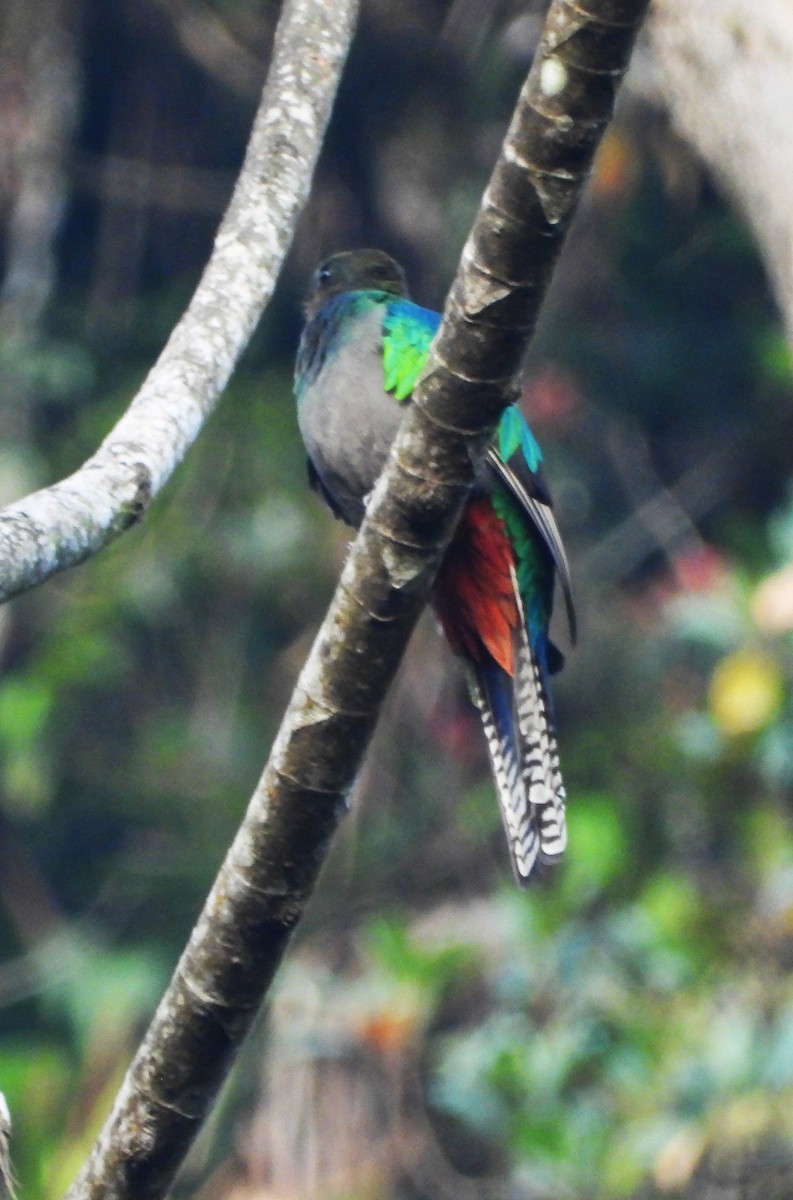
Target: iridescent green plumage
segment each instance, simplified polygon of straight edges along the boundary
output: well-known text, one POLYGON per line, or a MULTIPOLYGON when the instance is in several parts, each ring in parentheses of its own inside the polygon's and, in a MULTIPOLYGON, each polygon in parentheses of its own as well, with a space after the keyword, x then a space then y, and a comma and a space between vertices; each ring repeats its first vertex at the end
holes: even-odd
POLYGON ((400 403, 408 399, 416 385, 423 369, 431 342, 439 323, 439 315, 405 300, 392 300, 387 306, 383 322, 383 361, 385 390, 393 394, 400 403))
MULTIPOLYGON (((560 773, 549 693, 549 675, 562 663, 549 632, 555 574, 560 578, 574 629, 569 572, 542 475, 540 450, 517 407, 506 409, 484 460, 477 465, 474 485, 436 579, 432 605, 453 649, 465 659, 471 695, 481 714, 516 876, 525 885, 537 858, 554 862, 565 847, 565 792, 560 773)), ((424 369, 429 349, 441 316, 410 301, 402 268, 381 251, 368 250, 336 255, 319 265, 306 306, 307 324, 302 337, 296 372, 299 420, 310 459, 310 480, 338 516, 358 526, 401 421, 400 406, 409 401, 424 369)))
POLYGON ((496 438, 499 455, 503 462, 508 462, 517 452, 522 454, 530 471, 535 473, 542 463, 542 456, 539 446, 525 421, 518 410, 512 404, 503 413, 497 429, 496 438))
MULTIPOLYGON (((547 631, 552 601, 553 567, 537 538, 535 528, 527 522, 525 510, 504 483, 494 478, 490 490, 493 506, 503 523, 514 550, 518 585, 532 642, 547 631)), ((392 299, 386 304, 383 322, 383 363, 385 388, 401 402, 410 396, 421 375, 431 342, 439 323, 439 315, 403 299, 392 299)), ((506 465, 518 454, 530 473, 538 472, 542 461, 540 448, 519 410, 510 405, 503 414, 496 432, 495 443, 500 461, 506 465)))

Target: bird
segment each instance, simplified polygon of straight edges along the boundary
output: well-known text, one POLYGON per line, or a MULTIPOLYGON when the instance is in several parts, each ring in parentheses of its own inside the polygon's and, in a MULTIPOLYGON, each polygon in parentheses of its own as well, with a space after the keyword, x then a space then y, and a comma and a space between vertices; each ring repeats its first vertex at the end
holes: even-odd
MULTIPOLYGON (((549 632, 556 579, 562 588, 572 644, 577 634, 570 570, 543 474, 541 450, 518 407, 510 404, 502 414, 433 585, 432 605, 443 634, 465 666, 469 694, 481 717, 515 880, 525 888, 537 863, 557 863, 567 846, 566 795, 560 767, 549 679, 564 661, 549 632)), ((336 516, 357 529, 424 366, 441 315, 411 301, 404 269, 382 250, 365 249, 337 252, 316 267, 304 305, 305 321, 294 366, 298 424, 308 457, 309 483, 336 516)))

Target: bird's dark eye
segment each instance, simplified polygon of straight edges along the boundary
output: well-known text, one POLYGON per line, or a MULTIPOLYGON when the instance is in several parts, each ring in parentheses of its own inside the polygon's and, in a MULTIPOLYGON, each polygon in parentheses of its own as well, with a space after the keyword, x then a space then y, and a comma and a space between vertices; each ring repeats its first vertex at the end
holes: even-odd
POLYGON ((333 273, 331 267, 325 266, 319 269, 317 277, 319 283, 326 283, 331 280, 333 273))

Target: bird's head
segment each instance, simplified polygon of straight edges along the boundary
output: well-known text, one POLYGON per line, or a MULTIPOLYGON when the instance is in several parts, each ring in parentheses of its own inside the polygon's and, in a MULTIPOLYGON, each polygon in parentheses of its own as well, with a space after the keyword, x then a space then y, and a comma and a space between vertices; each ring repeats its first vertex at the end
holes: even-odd
POLYGON ((363 249, 337 253, 320 264, 313 275, 311 287, 305 302, 305 312, 307 317, 311 318, 326 301, 345 292, 361 290, 380 290, 401 298, 408 295, 407 281, 403 270, 397 262, 384 252, 374 249, 363 249))

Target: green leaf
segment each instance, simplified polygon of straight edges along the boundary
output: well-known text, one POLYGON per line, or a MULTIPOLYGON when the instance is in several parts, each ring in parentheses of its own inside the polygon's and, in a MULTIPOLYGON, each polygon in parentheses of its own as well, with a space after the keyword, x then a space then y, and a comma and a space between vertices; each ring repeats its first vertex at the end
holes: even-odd
POLYGON ((618 878, 630 856, 628 841, 623 819, 613 798, 604 793, 576 797, 576 802, 568 807, 569 842, 562 882, 565 900, 579 904, 599 894, 618 878))
POLYGON ((0 687, 0 738, 8 745, 28 744, 42 733, 52 708, 53 694, 50 685, 38 678, 17 676, 8 678, 0 687))

